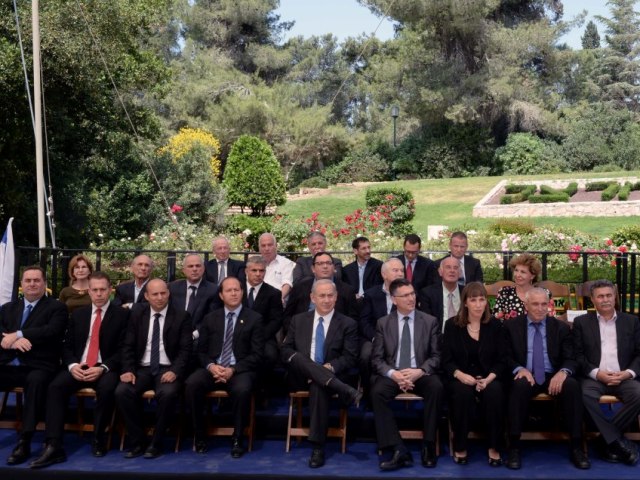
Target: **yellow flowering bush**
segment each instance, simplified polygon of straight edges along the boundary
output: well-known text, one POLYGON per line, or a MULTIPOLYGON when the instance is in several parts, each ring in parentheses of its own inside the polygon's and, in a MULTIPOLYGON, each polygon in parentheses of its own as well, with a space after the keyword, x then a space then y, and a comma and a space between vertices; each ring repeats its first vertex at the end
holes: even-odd
POLYGON ((212 173, 216 178, 220 173, 221 163, 218 157, 220 150, 220 142, 210 133, 203 129, 184 127, 176 135, 172 136, 167 144, 158 150, 160 154, 169 154, 173 163, 176 163, 186 155, 192 152, 194 149, 201 148, 205 149, 210 154, 209 163, 212 173))

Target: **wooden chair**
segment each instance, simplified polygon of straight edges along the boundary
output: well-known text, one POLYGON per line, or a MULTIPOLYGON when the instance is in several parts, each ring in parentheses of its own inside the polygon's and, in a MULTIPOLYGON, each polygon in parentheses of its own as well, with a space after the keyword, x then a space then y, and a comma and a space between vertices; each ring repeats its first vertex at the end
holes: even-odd
POLYGON ((559 406, 554 397, 545 393, 540 393, 531 399, 532 402, 554 402, 554 425, 559 428, 557 430, 543 431, 523 431, 521 434, 521 440, 565 440, 569 439, 569 435, 564 430, 564 424, 561 419, 559 408, 559 406))
MULTIPOLYGON (((309 398, 309 391, 296 391, 289 394, 290 399, 289 408, 287 432, 286 445, 286 452, 290 451, 291 436, 296 436, 299 443, 301 437, 309 437, 309 427, 303 427, 303 408, 302 401, 309 398), (296 411, 296 425, 293 427, 293 417, 294 403, 296 411)), ((341 404, 339 414, 339 427, 329 427, 327 435, 328 437, 341 439, 341 452, 345 453, 346 449, 347 427, 347 408, 341 404)))
MULTIPOLYGON (((609 408, 612 408, 614 404, 621 403, 621 401, 618 397, 611 395, 602 395, 599 400, 600 405, 609 405, 609 408)), ((640 441, 640 432, 626 432, 625 435, 628 439, 635 441, 640 441)), ((598 435, 597 433, 593 432, 586 435, 590 437, 598 435)), ((638 416, 638 425, 640 429, 640 416, 638 416)))
POLYGON ((486 284, 484 285, 487 292, 488 297, 496 297, 500 289, 506 286, 516 287, 514 281, 505 280, 501 280, 491 284, 486 284))
MULTIPOLYGON (((22 417, 23 407, 24 387, 14 387, 16 388, 9 389, 2 392, 2 401, 0 404, 0 418, 5 413, 8 402, 11 395, 15 395, 15 419, 0 420, 0 428, 9 428, 18 431, 22 428, 22 417)), ((45 425, 44 422, 38 422, 36 429, 41 431, 45 429, 45 425)))
MULTIPOLYGON (((77 432, 81 435, 85 432, 94 432, 94 426, 93 422, 86 422, 85 407, 85 399, 95 399, 97 394, 95 390, 91 388, 84 388, 75 392, 74 395, 77 400, 77 419, 76 423, 65 423, 64 430, 77 432)), ((107 449, 111 448, 112 435, 115 422, 115 410, 114 408, 108 428, 107 449)))
MULTIPOLYGON (((399 432, 401 438, 411 440, 422 440, 424 436, 422 428, 422 422, 417 422, 418 428, 416 429, 400 429, 399 432)), ((395 396, 395 401, 405 402, 405 408, 409 409, 411 403, 416 402, 421 402, 424 400, 421 396, 411 393, 401 393, 395 396)), ((436 441, 436 454, 440 455, 439 437, 439 433, 438 431, 436 441)))
POLYGON ((546 289, 550 292, 556 306, 556 310, 558 314, 566 313, 567 309, 571 309, 571 293, 569 285, 565 284, 561 284, 550 280, 536 282, 535 286, 546 289), (561 299, 564 301, 559 305, 559 301, 561 299), (561 306, 560 310, 558 312, 558 306, 561 306))
MULTIPOLYGON (((231 426, 215 426, 212 421, 211 408, 207 408, 207 425, 206 434, 210 436, 232 436, 234 432, 234 428, 231 426)), ((248 451, 251 452, 253 444, 255 425, 255 396, 253 393, 251 397, 249 419, 249 425, 245 429, 244 434, 248 439, 248 451)), ((229 394, 223 390, 214 390, 206 394, 206 398, 210 401, 215 400, 219 402, 229 398, 229 394)))

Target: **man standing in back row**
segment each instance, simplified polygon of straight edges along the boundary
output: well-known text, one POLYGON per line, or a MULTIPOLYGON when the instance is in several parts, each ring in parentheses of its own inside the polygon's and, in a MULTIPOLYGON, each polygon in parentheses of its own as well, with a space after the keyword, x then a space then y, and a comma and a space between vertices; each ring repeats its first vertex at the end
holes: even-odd
POLYGON ((480 261, 467 254, 468 246, 468 239, 466 233, 459 231, 455 231, 451 236, 449 244, 450 253, 442 259, 436 260, 436 266, 439 266, 440 262, 445 258, 452 257, 456 259, 460 265, 460 274, 458 282, 462 287, 471 282, 483 282, 483 273, 480 261))

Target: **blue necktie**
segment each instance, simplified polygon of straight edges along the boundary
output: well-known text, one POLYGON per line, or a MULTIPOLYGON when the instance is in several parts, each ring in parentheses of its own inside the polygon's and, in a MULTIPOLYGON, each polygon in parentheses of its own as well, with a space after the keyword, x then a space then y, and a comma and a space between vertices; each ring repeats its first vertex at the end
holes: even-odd
POLYGON ((224 338, 222 351, 219 363, 224 367, 229 367, 231 364, 232 356, 233 334, 233 319, 235 314, 233 312, 229 312, 227 315, 228 320, 224 338))
POLYGON ((540 330, 540 324, 536 323, 532 323, 535 329, 533 340, 532 363, 534 379, 538 385, 542 385, 545 381, 544 353, 543 350, 543 341, 542 334, 540 330))
POLYGON ((314 362, 322 364, 324 363, 324 347, 325 333, 323 323, 324 320, 321 316, 318 320, 318 324, 316 329, 315 348, 314 362))
POLYGON ((30 304, 29 304, 25 306, 22 317, 20 327, 22 327, 25 323, 31 312, 33 308, 34 307, 30 304))
POLYGON ((159 320, 161 316, 159 312, 154 315, 154 322, 153 326, 151 343, 150 362, 150 370, 152 375, 156 375, 159 374, 160 368, 160 325, 159 320))

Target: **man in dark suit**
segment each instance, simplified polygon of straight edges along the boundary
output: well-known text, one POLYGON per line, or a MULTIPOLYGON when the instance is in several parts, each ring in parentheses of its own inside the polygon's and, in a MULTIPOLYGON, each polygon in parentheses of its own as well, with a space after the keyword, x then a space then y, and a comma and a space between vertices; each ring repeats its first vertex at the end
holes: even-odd
POLYGON ((508 401, 509 435, 509 447, 507 467, 511 469, 521 468, 520 439, 521 433, 528 417, 530 399, 540 393, 556 396, 562 401, 567 427, 570 437, 570 459, 577 468, 584 469, 590 468, 590 462, 582 447, 582 420, 583 408, 579 383, 575 376, 578 366, 574 356, 572 339, 569 327, 552 316, 548 316, 549 294, 544 288, 533 288, 527 292, 525 303, 527 314, 504 322, 509 348, 507 359, 508 371, 514 375, 508 401))
POLYGON ((131 263, 131 271, 134 277, 134 280, 122 283, 115 288, 114 305, 121 306, 125 308, 131 308, 134 303, 141 303, 146 301, 145 292, 146 286, 154 267, 154 263, 150 257, 146 255, 137 255, 131 263))
POLYGON ((188 312, 177 310, 169 304, 169 289, 162 279, 151 279, 147 285, 145 296, 149 304, 141 307, 132 309, 122 351, 122 372, 119 384, 116 389, 116 401, 132 443, 124 458, 134 458, 142 455, 149 459, 156 458, 162 454, 162 444, 166 430, 175 414, 175 409, 188 364, 192 348, 192 326, 188 312), (150 445, 145 449, 145 432, 143 424, 143 411, 142 394, 149 390, 154 390, 157 403, 156 423, 150 445))
MULTIPOLYGON (((311 255, 303 257, 298 257, 293 272, 293 280, 294 284, 305 278, 313 277, 312 265, 313 263, 313 257, 316 253, 326 251, 327 245, 326 235, 318 231, 312 231, 306 236, 307 246, 311 255)), ((340 259, 335 259, 334 257, 333 261, 335 269, 335 277, 339 279, 342 278, 342 263, 340 259)))
POLYGON ((405 271, 405 278, 411 282, 416 292, 418 292, 423 288, 437 281, 438 276, 435 264, 431 259, 419 255, 421 247, 421 240, 419 236, 415 234, 410 234, 405 237, 403 245, 403 254, 397 257, 403 264, 405 271))
MULTIPOLYGON (((462 286, 470 282, 483 282, 483 273, 480 261, 467 254, 468 246, 468 239, 466 233, 459 231, 455 231, 451 236, 449 244, 450 254, 443 258, 451 257, 455 258, 460 264, 460 274, 458 282, 462 286)), ((437 267, 443 259, 436 260, 437 267)))
POLYGON ((636 444, 626 439, 623 434, 626 428, 637 419, 640 412, 640 383, 636 377, 640 372, 640 324, 637 317, 615 310, 616 288, 610 281, 598 280, 591 285, 591 300, 597 312, 576 317, 573 327, 573 334, 576 357, 582 369, 582 398, 585 407, 601 434, 602 444, 602 454, 605 460, 612 462, 622 462, 634 466, 638 460, 638 449, 636 444), (623 405, 611 419, 606 417, 599 404, 599 400, 602 395, 614 395, 623 401, 623 405))
POLYGON ((383 283, 381 272, 382 261, 371 257, 371 248, 369 240, 365 237, 358 237, 352 241, 352 248, 357 260, 345 266, 342 272, 342 280, 353 287, 357 292, 358 298, 363 297, 364 291, 383 283))
POLYGON ((245 266, 244 262, 230 258, 230 245, 228 239, 221 236, 214 239, 212 243, 212 249, 215 258, 206 262, 206 279, 214 284, 219 285, 223 279, 229 276, 238 278, 244 283, 244 273, 245 266))
POLYGON ((203 258, 196 254, 189 254, 184 257, 182 270, 185 276, 185 280, 177 280, 169 284, 170 300, 171 305, 177 310, 181 310, 189 312, 192 324, 192 336, 195 344, 198 338, 200 326, 205 315, 223 306, 218 293, 218 285, 204 279, 205 268, 203 258))
POLYGON ((436 372, 440 365, 440 355, 438 322, 435 317, 415 310, 416 302, 415 290, 408 279, 397 279, 390 284, 390 292, 397 311, 379 319, 373 344, 372 365, 376 375, 372 388, 371 398, 373 408, 377 439, 379 449, 392 451, 391 459, 380 462, 380 470, 390 471, 413 465, 413 458, 401 439, 390 403, 400 392, 412 392, 424 398, 423 428, 423 445, 421 453, 422 466, 431 468, 437 465, 436 444, 436 432, 443 399, 443 386, 436 372))
POLYGON ((68 313, 64 304, 45 295, 46 287, 46 277, 43 269, 33 265, 23 271, 21 282, 24 298, 4 304, 0 310, 0 332, 2 336, 0 354, 0 389, 5 390, 17 387, 24 387, 23 425, 17 444, 7 460, 7 464, 14 465, 25 462, 30 456, 31 440, 39 418, 44 412, 47 386, 59 367, 63 339, 68 320, 68 313))
POLYGON ((191 412, 195 437, 195 448, 197 453, 206 453, 208 448, 205 436, 204 420, 205 394, 213 390, 224 390, 228 392, 232 403, 232 413, 234 420, 231 454, 232 458, 239 458, 245 453, 242 437, 249 418, 251 395, 264 349, 264 339, 260 314, 242 306, 243 291, 239 280, 229 276, 220 283, 220 295, 225 307, 208 314, 204 319, 198 346, 200 368, 190 375, 186 382, 185 396, 191 412))
MULTIPOLYGON (((332 257, 329 253, 323 252, 319 252, 314 255, 312 269, 314 276, 303 279, 295 284, 290 293, 284 312, 284 333, 286 334, 291 318, 296 314, 314 310, 314 305, 312 305, 310 296, 313 284, 321 279, 326 279, 333 280, 335 276, 335 270, 332 257)), ((335 307, 337 311, 346 315, 351 318, 358 318, 358 308, 357 308, 355 292, 350 286, 340 281, 336 281, 335 284, 338 294, 335 307)))
POLYGON ((129 310, 116 306, 109 302, 111 283, 109 278, 105 273, 97 271, 90 275, 88 292, 93 305, 78 308, 72 313, 63 348, 63 368, 50 384, 47 393, 46 420, 46 437, 47 445, 42 455, 30 464, 31 468, 41 468, 66 461, 66 455, 62 443, 65 415, 69 399, 73 392, 83 388, 93 388, 96 392, 96 405, 94 411, 94 438, 91 451, 96 458, 106 455, 105 433, 115 405, 115 390, 119 381, 121 344, 127 327, 129 310))
POLYGON ((360 361, 359 365, 364 389, 368 392, 368 388, 370 383, 371 369, 371 358, 372 346, 376 331, 377 320, 395 311, 395 305, 389 292, 390 285, 395 279, 404 278, 404 268, 400 260, 394 257, 384 262, 381 268, 381 274, 383 278, 383 284, 375 286, 365 291, 362 301, 361 310, 359 320, 360 352, 360 361))
POLYGON ((246 281, 242 305, 260 314, 262 318, 262 322, 264 338, 264 355, 261 370, 270 370, 278 360, 279 356, 278 343, 276 337, 282 326, 283 320, 283 309, 280 291, 263 281, 266 271, 266 262, 261 256, 255 255, 248 258, 246 269, 246 281))
POLYGON ((294 316, 282 346, 282 359, 289 371, 292 390, 309 390, 310 425, 309 438, 313 448, 309 463, 310 468, 319 468, 325 464, 324 446, 328 427, 329 404, 331 396, 336 392, 345 404, 357 403, 361 396, 359 392, 340 379, 356 364, 357 346, 357 327, 355 321, 341 314, 335 310, 337 291, 332 281, 328 279, 320 279, 312 286, 311 299, 315 307, 313 311, 298 314, 294 316))
POLYGON ((424 288, 418 293, 418 309, 437 318, 439 325, 439 331, 444 332, 444 327, 446 320, 456 315, 459 310, 460 306, 462 287, 458 282, 460 269, 460 263, 453 257, 446 257, 440 261, 438 269, 440 281, 424 288))

